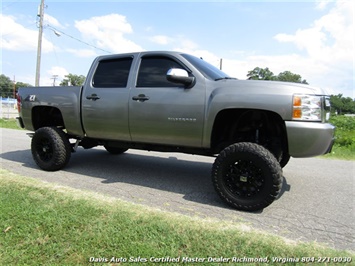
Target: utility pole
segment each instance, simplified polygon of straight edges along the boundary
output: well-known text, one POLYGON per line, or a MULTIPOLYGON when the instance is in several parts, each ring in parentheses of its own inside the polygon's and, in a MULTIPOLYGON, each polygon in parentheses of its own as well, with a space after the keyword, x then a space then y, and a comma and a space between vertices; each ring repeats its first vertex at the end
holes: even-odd
POLYGON ((14 74, 13 85, 14 83, 13 90, 13 96, 15 100, 16 98, 16 83, 15 76, 14 74))
POLYGON ((57 77, 58 79, 58 75, 52 75, 52 78, 50 79, 53 79, 53 86, 56 86, 55 82, 56 82, 57 77))
POLYGON ((39 30, 38 39, 37 56, 36 73, 35 86, 39 86, 40 82, 40 75, 41 57, 42 40, 43 30, 43 26, 44 8, 44 0, 41 0, 41 3, 39 8, 39 12, 37 15, 39 18, 39 26, 38 24, 39 30))

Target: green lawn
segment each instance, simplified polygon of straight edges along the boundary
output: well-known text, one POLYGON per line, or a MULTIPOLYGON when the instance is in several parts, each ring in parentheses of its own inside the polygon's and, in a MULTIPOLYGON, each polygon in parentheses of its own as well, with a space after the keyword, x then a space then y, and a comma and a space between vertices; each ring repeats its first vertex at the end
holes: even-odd
POLYGON ((0 127, 3 128, 18 129, 22 129, 17 126, 16 121, 15 119, 7 119, 1 118, 0 121, 0 127))
POLYGON ((337 159, 342 160, 355 160, 355 144, 346 147, 335 144, 333 147, 332 152, 328 154, 322 156, 321 158, 337 159))
MULTIPOLYGON (((82 191, 41 182, 0 169, 0 265, 81 265, 99 261, 119 265, 119 262, 144 262, 148 265, 158 265, 162 262, 175 262, 168 265, 176 265, 197 260, 203 261, 198 265, 218 265, 223 259, 230 263, 245 260, 255 260, 259 263, 249 263, 249 265, 264 265, 265 260, 271 265, 275 259, 318 260, 318 258, 339 258, 354 259, 354 254, 344 251, 338 251, 311 243, 298 243, 275 236, 249 229, 246 225, 235 223, 193 218, 136 205, 90 192, 82 191)), ((283 265, 296 265, 293 263, 286 263, 283 265)))
POLYGON ((325 156, 326 158, 330 158, 350 160, 355 160, 355 117, 337 116, 332 116, 329 122, 336 126, 335 136, 336 138, 332 153, 325 156))

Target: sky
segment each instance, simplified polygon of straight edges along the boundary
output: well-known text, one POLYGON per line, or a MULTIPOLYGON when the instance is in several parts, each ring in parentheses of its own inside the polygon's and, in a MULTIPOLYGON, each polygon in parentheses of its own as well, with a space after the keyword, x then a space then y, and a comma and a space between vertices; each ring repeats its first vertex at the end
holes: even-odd
MULTIPOLYGON (((100 55, 153 50, 172 50, 193 54, 220 68, 222 58, 222 70, 231 76, 241 79, 247 79, 247 72, 257 67, 268 68, 276 75, 284 71, 290 71, 303 77, 310 85, 323 88, 330 94, 343 94, 343 96, 355 98, 354 85, 354 43, 355 35, 354 22, 355 0, 324 1, 320 0, 284 1, 278 0, 270 1, 183 1, 134 1, 88 1, 61 1, 45 0, 43 37, 42 44, 40 85, 45 86, 57 85, 67 74, 86 75, 94 58, 100 55)), ((1 63, 0 67, 1 73, 13 79, 34 85, 35 81, 38 40, 38 8, 41 0, 1 0, 0 28, 1 32, 1 63)))

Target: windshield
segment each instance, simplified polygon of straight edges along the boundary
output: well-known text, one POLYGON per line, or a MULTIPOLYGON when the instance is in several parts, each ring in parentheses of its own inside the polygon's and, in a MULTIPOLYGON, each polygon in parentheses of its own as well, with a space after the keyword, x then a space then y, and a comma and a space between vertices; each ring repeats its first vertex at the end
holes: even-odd
POLYGON ((227 79, 231 79, 233 78, 227 75, 227 74, 220 70, 216 67, 197 57, 187 54, 182 54, 182 56, 186 59, 195 67, 207 78, 213 80, 227 79))

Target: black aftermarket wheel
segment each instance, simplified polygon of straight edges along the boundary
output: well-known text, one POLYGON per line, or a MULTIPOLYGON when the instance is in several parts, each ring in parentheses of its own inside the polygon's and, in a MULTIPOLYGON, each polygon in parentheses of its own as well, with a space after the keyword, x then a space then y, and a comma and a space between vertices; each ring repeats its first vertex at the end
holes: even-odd
POLYGON ((258 144, 250 143, 237 143, 225 148, 216 159, 213 165, 212 176, 214 186, 217 192, 223 200, 236 209, 248 211, 253 211, 262 209, 271 204, 279 194, 282 184, 282 170, 276 158, 266 149, 258 144))
POLYGON ((55 127, 44 127, 37 130, 34 135, 32 139, 31 146, 32 155, 34 160, 39 167, 44 170, 49 171, 54 171, 62 169, 68 162, 70 158, 71 154, 71 147, 69 141, 63 131, 55 127))

